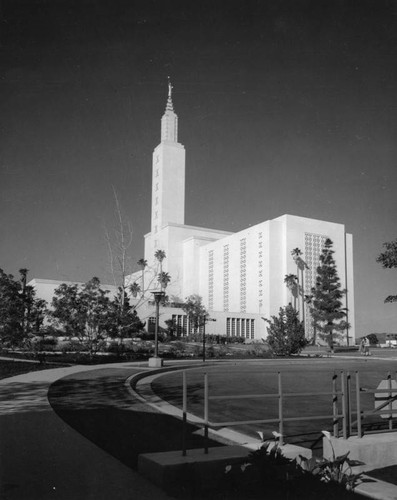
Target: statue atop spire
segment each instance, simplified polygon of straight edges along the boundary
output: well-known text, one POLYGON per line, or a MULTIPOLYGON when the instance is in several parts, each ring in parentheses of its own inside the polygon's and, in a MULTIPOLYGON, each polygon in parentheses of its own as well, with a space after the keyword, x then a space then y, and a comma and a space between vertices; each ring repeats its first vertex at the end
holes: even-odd
POLYGON ((169 111, 175 111, 173 110, 172 95, 172 91, 173 87, 170 80, 170 78, 168 75, 168 97, 166 107, 166 112, 169 111))
POLYGON ((161 141, 166 141, 177 142, 178 128, 178 118, 174 111, 172 99, 172 93, 173 87, 171 83, 170 77, 168 75, 168 95, 165 112, 162 118, 161 125, 161 141))

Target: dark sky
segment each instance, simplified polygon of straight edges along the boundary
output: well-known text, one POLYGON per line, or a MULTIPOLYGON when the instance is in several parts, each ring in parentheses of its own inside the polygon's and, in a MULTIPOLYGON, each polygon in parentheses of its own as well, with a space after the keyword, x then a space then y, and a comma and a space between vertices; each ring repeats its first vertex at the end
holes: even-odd
POLYGON ((377 0, 186 1, 148 0, 4 0, 1 4, 0 89, 0 267, 15 275, 20 267, 28 267, 31 277, 86 281, 95 275, 107 283, 110 279, 103 225, 112 228, 114 214, 113 185, 134 228, 133 263, 143 255, 143 235, 150 230, 151 153, 160 140, 160 121, 167 97, 167 74, 173 79, 175 109, 179 117, 179 138, 187 150, 186 223, 234 231, 287 213, 345 224, 354 239, 357 334, 397 330, 395 304, 383 305, 383 298, 397 289, 395 270, 384 270, 375 262, 384 242, 396 239, 397 188, 397 2, 377 0))

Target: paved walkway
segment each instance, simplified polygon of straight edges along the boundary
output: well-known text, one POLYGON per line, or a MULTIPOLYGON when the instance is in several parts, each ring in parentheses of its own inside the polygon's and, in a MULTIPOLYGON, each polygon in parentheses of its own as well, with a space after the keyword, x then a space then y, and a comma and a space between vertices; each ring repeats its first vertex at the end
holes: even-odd
MULTIPOLYGON (((29 373, 0 381, 0 499, 5 500, 121 500, 170 499, 163 492, 137 474, 138 473, 98 446, 68 425, 54 412, 47 398, 49 386, 58 379, 81 372, 94 374, 98 367, 75 366, 29 373)), ((111 364, 112 372, 119 370, 131 372, 138 369, 137 364, 127 363, 116 366, 111 364)))
MULTIPOLYGON (((147 369, 144 363, 121 363, 93 367, 77 366, 33 372, 0 381, 0 499, 5 500, 123 500, 170 499, 163 492, 137 474, 135 468, 138 454, 152 451, 180 449, 181 422, 169 415, 163 414, 139 400, 133 400, 124 382, 130 375, 147 369)), ((360 491, 365 495, 378 499, 397 498, 394 491, 379 490, 379 483, 376 491, 360 491)), ((192 425, 189 431, 190 447, 199 447, 201 438, 192 425)))

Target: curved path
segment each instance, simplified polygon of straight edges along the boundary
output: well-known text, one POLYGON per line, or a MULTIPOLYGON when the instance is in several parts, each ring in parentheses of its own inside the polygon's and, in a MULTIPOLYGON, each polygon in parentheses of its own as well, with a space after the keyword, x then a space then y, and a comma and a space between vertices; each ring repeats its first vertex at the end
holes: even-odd
POLYGON ((142 428, 150 427, 152 439, 147 441, 147 447, 151 448, 163 426, 162 419, 154 415, 154 410, 146 408, 142 403, 134 403, 123 382, 130 374, 144 369, 133 363, 88 367, 80 366, 33 372, 0 381, 0 499, 5 500, 105 500, 154 499, 165 500, 169 498, 160 490, 144 479, 132 468, 136 462, 137 453, 145 449, 146 439, 142 428), (56 413, 48 402, 47 393, 56 413))
MULTIPOLYGON (((181 449, 181 422, 173 417, 162 413, 138 399, 133 399, 124 382, 130 376, 148 369, 141 363, 122 363, 90 367, 80 366, 33 372, 0 381, 0 499, 5 500, 130 500, 165 500, 170 497, 137 474, 135 470, 138 454, 147 452, 181 449)), ((203 446, 195 426, 190 425, 187 445, 192 448, 203 446)), ((389 498, 383 489, 381 495, 368 494, 374 498, 389 498)), ((211 441, 210 446, 218 444, 211 441)))

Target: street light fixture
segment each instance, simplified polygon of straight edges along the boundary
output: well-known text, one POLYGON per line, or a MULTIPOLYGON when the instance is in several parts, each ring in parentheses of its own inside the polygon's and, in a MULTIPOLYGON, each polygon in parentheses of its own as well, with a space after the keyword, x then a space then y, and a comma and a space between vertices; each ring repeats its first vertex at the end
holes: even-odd
POLYGON ((158 355, 158 342, 159 320, 159 310, 160 302, 164 299, 165 295, 165 291, 155 291, 151 293, 153 294, 156 307, 155 324, 155 346, 154 357, 149 358, 149 367, 159 367, 163 366, 163 360, 158 355))

